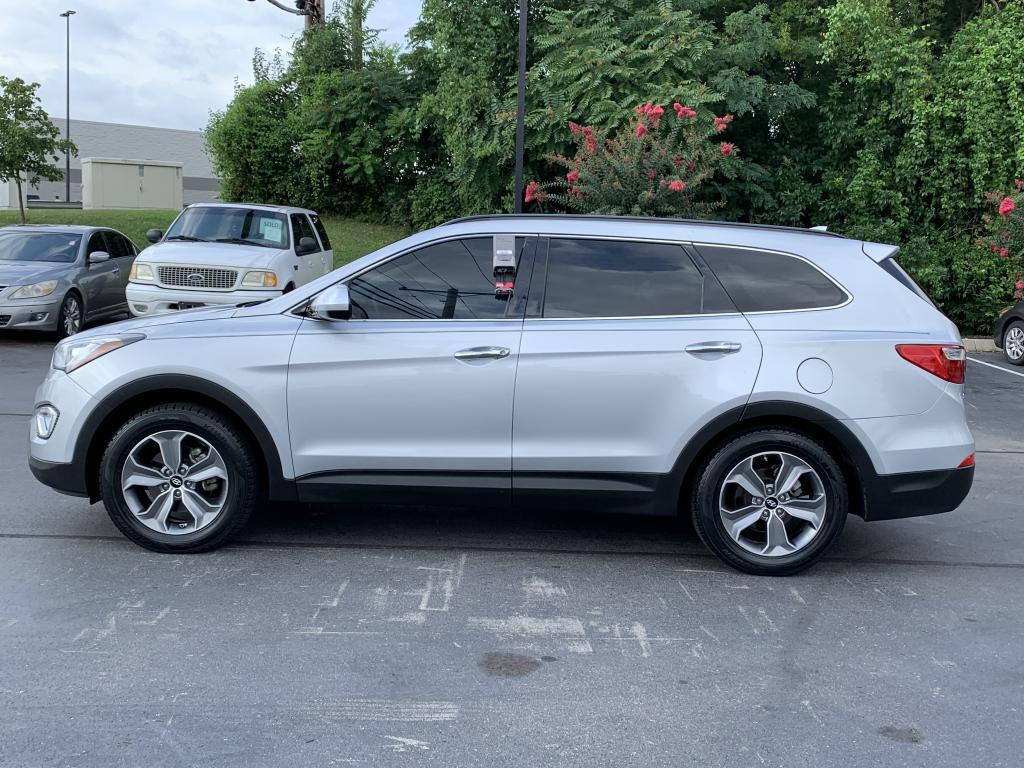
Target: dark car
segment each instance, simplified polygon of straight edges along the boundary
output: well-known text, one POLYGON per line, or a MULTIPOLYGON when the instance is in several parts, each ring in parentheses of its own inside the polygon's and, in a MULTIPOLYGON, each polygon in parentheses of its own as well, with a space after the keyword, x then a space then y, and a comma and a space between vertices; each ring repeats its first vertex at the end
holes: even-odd
POLYGON ((0 328, 8 329, 52 331, 61 339, 82 330, 84 323, 127 312, 126 287, 132 265, 138 250, 126 236, 111 229, 82 226, 21 226, 0 227, 0 328))
POLYGON ((1002 312, 996 323, 993 335, 996 346, 1002 349, 1008 362, 1015 365, 1024 365, 1024 300, 1002 312))

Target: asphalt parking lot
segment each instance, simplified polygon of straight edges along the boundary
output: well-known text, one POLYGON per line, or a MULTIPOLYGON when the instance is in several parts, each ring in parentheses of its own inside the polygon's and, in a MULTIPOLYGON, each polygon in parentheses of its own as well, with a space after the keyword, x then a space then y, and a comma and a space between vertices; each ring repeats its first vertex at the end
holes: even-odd
POLYGON ((979 449, 975 488, 962 509, 948 515, 867 525, 852 517, 833 555, 809 573, 789 579, 760 579, 725 570, 679 523, 655 519, 571 516, 493 517, 485 509, 455 513, 415 510, 276 510, 262 516, 235 546, 204 556, 178 557, 150 554, 121 539, 101 507, 59 495, 33 481, 26 464, 26 431, 33 393, 49 360, 51 344, 0 337, 0 766, 301 766, 403 764, 419 766, 1019 766, 1024 745, 1024 508, 1024 378, 993 355, 974 355, 968 369, 968 411, 979 449))

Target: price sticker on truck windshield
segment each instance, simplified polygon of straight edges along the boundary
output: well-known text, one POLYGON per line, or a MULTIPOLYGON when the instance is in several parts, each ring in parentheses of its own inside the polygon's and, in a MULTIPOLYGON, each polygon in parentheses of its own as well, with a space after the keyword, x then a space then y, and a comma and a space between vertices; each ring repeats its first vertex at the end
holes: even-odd
POLYGON ((261 218, 259 228, 260 235, 265 239, 277 243, 282 243, 284 234, 283 229, 283 221, 273 218, 261 218))

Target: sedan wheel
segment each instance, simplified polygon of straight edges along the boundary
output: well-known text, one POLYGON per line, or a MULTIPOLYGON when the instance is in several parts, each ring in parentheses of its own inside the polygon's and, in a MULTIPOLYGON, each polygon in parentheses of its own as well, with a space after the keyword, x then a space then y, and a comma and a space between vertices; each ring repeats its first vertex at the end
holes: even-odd
POLYGON ((1024 323, 1018 322, 1013 322, 1004 335, 1003 344, 1004 353, 1010 363, 1017 365, 1024 365, 1024 323))
POLYGON ((57 332, 58 338, 65 338, 79 332, 82 327, 82 307, 78 296, 72 293, 64 297, 59 314, 57 332))

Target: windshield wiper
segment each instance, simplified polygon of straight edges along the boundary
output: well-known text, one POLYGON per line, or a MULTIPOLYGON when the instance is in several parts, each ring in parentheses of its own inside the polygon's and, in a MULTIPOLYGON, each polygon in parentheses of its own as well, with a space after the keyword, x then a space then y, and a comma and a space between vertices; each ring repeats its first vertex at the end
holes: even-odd
POLYGON ((171 241, 177 241, 200 242, 209 242, 201 238, 194 237, 185 235, 176 235, 165 238, 166 240, 171 241))
POLYGON ((264 247, 273 248, 274 246, 259 242, 242 238, 218 238, 213 242, 224 243, 229 243, 249 245, 264 247))

